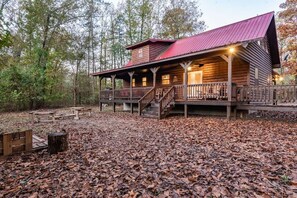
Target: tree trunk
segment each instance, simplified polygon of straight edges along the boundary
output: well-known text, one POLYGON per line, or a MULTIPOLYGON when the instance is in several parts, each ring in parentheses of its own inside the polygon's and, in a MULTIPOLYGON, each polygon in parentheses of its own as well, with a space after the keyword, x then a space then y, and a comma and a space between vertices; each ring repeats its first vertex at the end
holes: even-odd
POLYGON ((65 132, 53 132, 55 133, 50 133, 48 136, 48 152, 51 154, 57 154, 58 152, 62 152, 67 150, 68 148, 68 134, 65 132))

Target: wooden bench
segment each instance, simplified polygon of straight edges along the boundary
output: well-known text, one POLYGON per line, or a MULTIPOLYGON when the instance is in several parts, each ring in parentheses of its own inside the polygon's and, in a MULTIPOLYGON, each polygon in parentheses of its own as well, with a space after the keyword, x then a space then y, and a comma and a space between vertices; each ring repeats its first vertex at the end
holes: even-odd
POLYGON ((32 123, 38 122, 36 123, 43 122, 55 122, 55 111, 42 112, 34 111, 33 112, 29 112, 30 116, 31 114, 32 123))
POLYGON ((84 114, 87 113, 90 118, 92 110, 91 108, 81 107, 71 107, 71 109, 74 115, 76 116, 73 118, 77 120, 80 119, 79 116, 84 114))

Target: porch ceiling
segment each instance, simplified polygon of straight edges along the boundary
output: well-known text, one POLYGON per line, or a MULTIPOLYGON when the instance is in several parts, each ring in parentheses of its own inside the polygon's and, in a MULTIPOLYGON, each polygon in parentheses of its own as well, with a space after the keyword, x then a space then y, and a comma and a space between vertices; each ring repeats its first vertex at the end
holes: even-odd
POLYGON ((181 58, 176 60, 172 60, 164 62, 157 64, 145 64, 141 66, 136 67, 132 67, 122 68, 106 71, 96 75, 98 76, 105 77, 109 77, 112 75, 116 75, 116 78, 119 79, 127 78, 127 76, 129 76, 128 72, 135 72, 135 75, 143 73, 150 72, 150 68, 156 67, 160 67, 160 69, 165 70, 174 67, 180 66, 179 64, 183 62, 189 61, 193 61, 192 65, 193 64, 204 64, 216 62, 220 62, 223 60, 220 56, 227 53, 227 51, 225 50, 221 50, 215 52, 207 53, 189 57, 187 58, 181 58))
POLYGON ((185 55, 180 57, 176 57, 168 59, 156 61, 149 62, 145 63, 141 63, 141 64, 129 67, 124 67, 116 69, 114 69, 106 71, 99 72, 92 74, 93 76, 110 77, 110 76, 115 74, 119 77, 120 77, 126 73, 133 71, 136 72, 140 71, 143 69, 147 69, 155 67, 163 67, 167 65, 177 64, 188 61, 210 57, 217 56, 228 53, 228 46, 224 47, 208 50, 196 53, 190 54, 185 55))
MULTIPOLYGON (((189 61, 193 61, 192 64, 193 65, 206 64, 218 62, 224 62, 224 61, 220 56, 227 53, 226 50, 222 50, 224 51, 219 51, 205 54, 201 54, 199 55, 181 59, 169 61, 163 63, 157 64, 149 64, 137 67, 133 67, 121 68, 113 70, 107 71, 106 72, 101 74, 100 76, 103 77, 109 77, 112 75, 116 75, 117 80, 118 79, 124 79, 128 77, 129 76, 128 72, 134 72, 134 75, 138 75, 143 73, 147 73, 147 72, 151 73, 150 68, 156 67, 160 67, 161 70, 165 70, 170 69, 177 67, 181 67, 179 64, 183 62, 189 61)), ((233 61, 235 62, 242 61, 244 61, 243 60, 236 56, 235 57, 233 61)))

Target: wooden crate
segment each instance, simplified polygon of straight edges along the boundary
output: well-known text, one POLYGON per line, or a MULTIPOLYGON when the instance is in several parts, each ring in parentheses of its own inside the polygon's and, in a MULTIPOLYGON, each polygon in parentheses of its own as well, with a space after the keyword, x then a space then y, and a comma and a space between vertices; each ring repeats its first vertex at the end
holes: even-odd
POLYGON ((0 155, 5 155, 3 156, 10 155, 15 153, 31 151, 32 149, 32 130, 24 130, 22 131, 14 132, 12 133, 0 134, 0 155))

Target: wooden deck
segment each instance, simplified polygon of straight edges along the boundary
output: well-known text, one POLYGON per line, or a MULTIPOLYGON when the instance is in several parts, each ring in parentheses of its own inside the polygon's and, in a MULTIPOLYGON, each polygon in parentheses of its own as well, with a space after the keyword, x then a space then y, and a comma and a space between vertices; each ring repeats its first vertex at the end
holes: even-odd
POLYGON ((33 151, 38 151, 44 149, 46 149, 48 146, 47 141, 37 136, 38 135, 33 135, 32 140, 33 138, 33 146, 32 144, 33 148, 32 146, 33 151))
MULTIPOLYGON (((215 82, 213 83, 198 84, 192 85, 187 85, 186 93, 188 98, 186 100, 184 96, 185 92, 184 85, 174 85, 174 102, 181 104, 206 105, 216 105, 220 106, 235 105, 229 101, 228 103, 227 88, 227 82, 215 82)), ((152 90, 152 87, 138 87, 132 89, 132 94, 130 89, 119 89, 114 92, 111 90, 105 90, 100 92, 100 103, 131 103, 136 104, 148 93, 152 90)), ((156 87, 156 94, 162 89, 161 93, 163 93, 158 97, 160 98, 167 92, 170 87, 156 87)), ((236 101, 236 86, 235 83, 232 87, 232 101, 236 101)))
MULTIPOLYGON (((234 83, 229 87, 227 82, 215 82, 211 83, 190 85, 176 85, 172 86, 172 94, 170 94, 170 104, 177 105, 184 105, 185 116, 187 116, 188 105, 207 106, 225 106, 227 109, 227 117, 229 120, 231 113, 231 109, 238 110, 256 110, 279 111, 286 111, 297 112, 297 85, 289 85, 245 86, 237 87, 234 83), (228 92, 231 94, 228 96, 228 92)), ((102 92, 99 104, 106 103, 113 103, 114 108, 116 103, 123 103, 138 104, 138 112, 142 112, 146 108, 150 110, 155 109, 154 113, 160 116, 163 108, 158 104, 161 102, 162 97, 166 96, 169 87, 157 87, 149 90, 146 86, 143 88, 134 88, 137 90, 131 92, 131 90, 124 89, 123 91, 117 89, 117 94, 111 91, 106 91, 102 92), (157 93, 159 93, 158 89, 162 89, 160 97, 157 93), (132 95, 137 91, 138 95, 132 95)), ((169 111, 169 108, 164 108, 165 110, 169 111)), ((131 112, 133 113, 133 108, 131 108, 131 112)))

